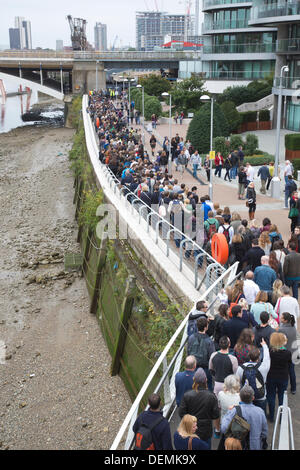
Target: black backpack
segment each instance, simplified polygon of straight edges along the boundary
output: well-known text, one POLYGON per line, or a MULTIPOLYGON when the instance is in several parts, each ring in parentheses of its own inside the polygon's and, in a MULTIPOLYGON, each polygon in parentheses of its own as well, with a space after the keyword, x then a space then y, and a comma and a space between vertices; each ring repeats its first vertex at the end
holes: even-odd
POLYGON ((201 335, 198 333, 196 333, 191 336, 191 340, 189 345, 188 346, 188 353, 189 357, 191 355, 195 357, 197 362, 197 366, 200 367, 207 367, 208 365, 209 360, 209 356, 206 339, 206 336, 201 335))
POLYGON ((230 225, 226 228, 225 229, 224 225, 222 225, 223 230, 223 234, 226 238, 228 245, 230 241, 230 237, 229 230, 231 227, 231 225, 230 225))
POLYGON ((248 364, 247 366, 243 365, 240 366, 243 370, 242 383, 242 387, 245 383, 247 379, 250 387, 251 386, 252 387, 254 391, 254 395, 255 399, 260 399, 264 398, 265 392, 265 387, 264 380, 262 375, 258 369, 260 365, 259 363, 257 364, 248 364))
POLYGON ((152 432, 153 430, 164 418, 161 414, 158 419, 154 421, 151 426, 145 424, 141 418, 141 421, 140 426, 136 432, 135 437, 135 443, 134 450, 155 450, 155 447, 153 441, 152 432))

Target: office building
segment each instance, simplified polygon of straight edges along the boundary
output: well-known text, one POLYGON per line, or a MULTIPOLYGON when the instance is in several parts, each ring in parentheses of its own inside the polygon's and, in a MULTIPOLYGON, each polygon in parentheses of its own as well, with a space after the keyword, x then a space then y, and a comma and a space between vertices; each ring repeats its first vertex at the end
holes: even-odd
POLYGON ((220 0, 203 0, 202 9, 204 13, 204 22, 202 30, 204 38, 203 56, 202 56, 204 76, 211 79, 250 81, 266 77, 273 73, 275 66, 277 28, 271 24, 254 25, 250 23, 252 1, 220 0))
POLYGON ((95 48, 96 51, 107 51, 107 25, 97 22, 94 28, 94 32, 95 48))
MULTIPOLYGON (((300 2, 295 0, 282 0, 278 1, 258 0, 254 0, 253 3, 249 25, 257 27, 264 27, 269 26, 277 28, 276 59, 274 85, 273 92, 275 96, 275 111, 277 108, 278 98, 281 90, 283 98, 283 104, 282 126, 290 130, 300 132, 300 106, 298 102, 300 83, 300 2), (287 73, 282 71, 282 67, 286 65, 290 68, 287 73)), ((273 114, 276 118, 277 111, 273 114)))
POLYGON ((63 44, 63 40, 56 40, 56 51, 63 51, 64 47, 63 44))
POLYGON ((159 47, 163 45, 165 41, 165 37, 167 36, 173 40, 186 40, 190 37, 195 35, 195 15, 175 15, 156 11, 154 12, 136 12, 136 46, 137 50, 153 51, 155 47, 159 47))
POLYGON ((32 49, 31 22, 26 20, 22 17, 15 17, 15 24, 14 28, 9 28, 10 46, 11 49, 28 49, 28 50, 32 49))

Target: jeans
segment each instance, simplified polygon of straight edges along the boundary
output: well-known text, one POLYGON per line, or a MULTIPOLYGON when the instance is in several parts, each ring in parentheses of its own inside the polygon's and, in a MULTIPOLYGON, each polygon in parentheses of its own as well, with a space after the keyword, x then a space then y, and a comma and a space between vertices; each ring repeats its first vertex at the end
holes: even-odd
POLYGON ((222 165, 218 165, 215 170, 215 176, 221 177, 222 169, 223 168, 222 165))
POLYGON ((193 164, 193 177, 195 178, 197 177, 198 165, 199 164, 193 164))
POLYGON ((293 296, 294 298, 298 300, 298 292, 300 279, 289 279, 287 276, 286 280, 286 284, 287 286, 292 288, 293 296))
POLYGON ((274 419, 276 396, 277 394, 278 396, 278 406, 281 406, 283 403, 284 393, 287 389, 288 384, 288 380, 273 379, 269 378, 271 379, 268 379, 266 385, 267 395, 267 399, 269 408, 270 418, 274 419))
POLYGON ((288 208, 289 204, 289 200, 290 196, 288 192, 287 194, 285 191, 285 208, 288 208))
POLYGON ((230 170, 230 179, 235 179, 237 176, 237 167, 232 167, 230 170))

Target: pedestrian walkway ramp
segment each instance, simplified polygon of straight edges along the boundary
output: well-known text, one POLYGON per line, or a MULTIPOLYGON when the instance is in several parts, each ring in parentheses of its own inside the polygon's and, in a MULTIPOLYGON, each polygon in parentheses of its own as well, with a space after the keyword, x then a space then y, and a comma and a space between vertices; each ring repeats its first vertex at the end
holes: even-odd
MULTIPOLYGON (((176 401, 175 376, 182 368, 186 355, 187 331, 188 315, 182 322, 164 349, 150 373, 130 409, 111 447, 111 450, 131 450, 134 440, 134 435, 132 427, 139 413, 146 408, 147 398, 150 393, 158 393, 161 397, 163 405, 163 415, 168 418, 171 423, 171 428, 175 429, 178 423, 178 416, 176 412, 176 401)), ((199 300, 206 300, 210 299, 209 312, 214 315, 218 306, 218 294, 220 290, 234 283, 237 278, 237 273, 238 263, 236 263, 226 271, 201 295, 199 295, 199 300)))

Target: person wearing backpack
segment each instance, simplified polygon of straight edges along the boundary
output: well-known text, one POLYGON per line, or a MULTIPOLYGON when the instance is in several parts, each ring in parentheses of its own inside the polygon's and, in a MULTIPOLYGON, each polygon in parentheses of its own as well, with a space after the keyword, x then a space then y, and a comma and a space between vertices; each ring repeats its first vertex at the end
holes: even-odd
POLYGON ((133 426, 133 431, 135 434, 135 443, 134 450, 173 450, 169 421, 164 417, 160 407, 161 400, 159 394, 154 393, 149 396, 148 401, 149 409, 141 413, 138 417, 133 426))
POLYGON ((234 233, 234 229, 230 224, 230 216, 224 215, 224 224, 219 227, 218 229, 218 233, 220 233, 224 235, 225 236, 228 243, 229 244, 231 244, 233 239, 234 233))
POLYGON ((269 349, 267 344, 262 337, 261 344, 260 342, 263 351, 262 353, 263 357, 262 361, 260 360, 261 354, 260 349, 255 346, 253 346, 249 352, 249 361, 244 363, 237 370, 236 374, 240 379, 242 387, 248 380, 248 384, 253 388, 254 392, 254 397, 253 404, 259 407, 266 413, 266 383, 267 377, 270 367, 270 358, 269 349))
POLYGON ((191 312, 189 316, 188 327, 187 333, 189 337, 193 334, 198 332, 197 321, 200 317, 205 318, 208 320, 208 325, 207 334, 210 338, 213 335, 214 331, 214 322, 207 312, 209 307, 207 302, 205 301, 198 301, 196 304, 196 309, 191 312))
POLYGON ((219 225, 219 223, 214 217, 213 211, 209 211, 207 220, 204 223, 204 227, 205 237, 206 241, 210 241, 214 235, 214 234, 218 233, 219 225))
POLYGON ((207 377, 208 385, 208 390, 213 391, 212 378, 208 368, 210 356, 215 350, 214 342, 211 339, 207 334, 208 326, 208 320, 204 317, 202 317, 197 320, 197 325, 198 331, 190 336, 188 340, 187 351, 188 355, 196 358, 198 368, 202 368, 205 372, 207 377))
POLYGON ((246 384, 240 389, 240 405, 228 411, 223 418, 221 424, 221 433, 226 437, 240 438, 242 435, 244 439, 240 439, 242 444, 243 449, 256 450, 261 450, 266 447, 266 440, 268 436, 268 425, 264 411, 260 407, 253 405, 254 395, 254 391, 250 385, 246 384), (240 420, 236 420, 238 416, 240 420))

